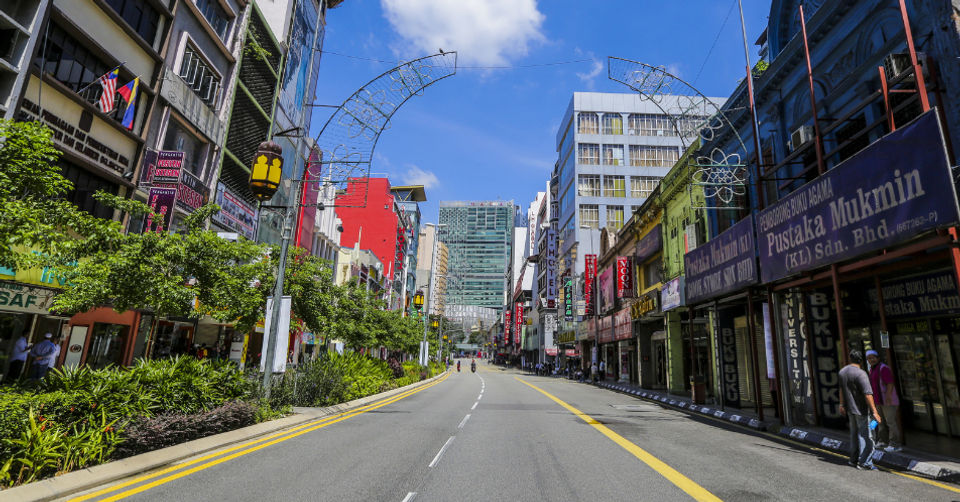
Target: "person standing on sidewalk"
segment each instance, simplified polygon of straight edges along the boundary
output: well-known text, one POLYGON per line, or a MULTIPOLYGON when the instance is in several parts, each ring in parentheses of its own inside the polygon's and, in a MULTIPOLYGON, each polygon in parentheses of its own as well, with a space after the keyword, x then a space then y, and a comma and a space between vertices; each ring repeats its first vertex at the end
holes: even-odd
POLYGON ((596 363, 595 361, 590 368, 592 378, 594 383, 598 383, 598 367, 596 363))
POLYGON ((606 367, 605 362, 601 359, 599 366, 599 378, 601 381, 605 380, 605 373, 606 367))
POLYGON ((874 350, 868 350, 865 355, 870 367, 869 375, 875 401, 881 416, 882 420, 878 429, 878 446, 888 452, 900 451, 902 443, 902 432, 899 420, 899 401, 892 369, 880 360, 878 352, 874 350), (886 441, 886 447, 882 446, 886 441))
POLYGON ((21 377, 31 346, 29 345, 25 336, 21 335, 15 343, 10 363, 5 379, 7 383, 17 380, 21 377))
POLYGON ((847 414, 850 433, 850 446, 851 450, 849 464, 863 470, 878 470, 873 464, 874 445, 869 424, 871 416, 881 421, 874 402, 873 393, 867 373, 861 368, 863 361, 863 354, 857 350, 851 350, 849 354, 850 364, 845 366, 839 371, 839 375, 842 391, 840 395, 840 414, 847 414))

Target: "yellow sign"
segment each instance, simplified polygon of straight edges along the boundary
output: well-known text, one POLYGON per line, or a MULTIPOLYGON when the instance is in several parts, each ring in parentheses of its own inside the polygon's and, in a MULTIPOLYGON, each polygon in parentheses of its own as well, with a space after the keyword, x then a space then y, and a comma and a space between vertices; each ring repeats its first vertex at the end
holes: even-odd
POLYGON ((650 295, 642 295, 637 301, 631 305, 631 319, 637 319, 641 317, 645 314, 654 311, 656 308, 656 301, 654 297, 650 295))
MULTIPOLYGON (((23 270, 15 270, 4 267, 0 267, 0 280, 10 281, 53 288, 63 289, 68 283, 65 278, 57 275, 51 267, 34 268, 23 270)), ((14 248, 17 252, 26 253, 26 248, 14 248)), ((35 254, 39 254, 39 251, 31 251, 35 254)))

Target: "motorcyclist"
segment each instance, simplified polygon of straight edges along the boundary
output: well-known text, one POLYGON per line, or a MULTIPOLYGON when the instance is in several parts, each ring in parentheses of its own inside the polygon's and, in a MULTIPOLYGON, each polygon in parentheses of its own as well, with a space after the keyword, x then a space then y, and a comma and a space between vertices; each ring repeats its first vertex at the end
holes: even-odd
POLYGON ((472 372, 476 372, 476 361, 472 359, 471 362, 471 370, 472 372))
POLYGON ((461 363, 458 359, 457 364, 457 371, 460 372, 461 367, 461 363))

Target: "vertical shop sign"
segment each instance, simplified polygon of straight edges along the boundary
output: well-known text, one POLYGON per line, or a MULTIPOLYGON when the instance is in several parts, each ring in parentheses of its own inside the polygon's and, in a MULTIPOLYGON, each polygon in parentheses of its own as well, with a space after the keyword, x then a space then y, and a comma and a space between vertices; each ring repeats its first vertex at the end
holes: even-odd
POLYGON ((802 314, 802 302, 800 294, 796 292, 790 292, 783 295, 783 300, 780 313, 785 344, 786 381, 789 386, 789 405, 793 422, 799 424, 814 424, 815 420, 812 414, 812 382, 809 374, 807 361, 808 355, 805 320, 802 314))
POLYGON ((177 196, 177 189, 164 187, 151 187, 148 197, 148 204, 158 217, 157 219, 152 215, 148 215, 146 220, 145 231, 150 231, 163 232, 169 229, 172 221, 173 209, 177 196))
POLYGON ((809 326, 812 340, 819 404, 819 410, 825 425, 833 427, 842 427, 846 421, 839 411, 840 398, 839 367, 835 332, 836 320, 827 294, 823 292, 815 292, 808 294, 807 298, 809 309, 809 326))
POLYGON ((564 288, 563 293, 564 299, 564 317, 565 321, 573 321, 574 316, 573 289, 573 284, 572 277, 566 274, 563 278, 564 288))
POLYGON ((597 292, 600 296, 600 314, 604 314, 614 307, 614 297, 615 291, 614 276, 614 271, 612 267, 608 267, 600 273, 597 283, 599 287, 597 292))
POLYGON ((634 289, 633 278, 633 272, 632 259, 629 257, 622 256, 617 258, 617 298, 633 298, 634 289))
POLYGON ((557 247, 556 238, 556 232, 553 228, 547 229, 546 256, 546 298, 547 308, 551 309, 556 308, 557 287, 556 272, 557 247))
POLYGON ((739 375, 737 365, 737 351, 734 318, 729 309, 717 311, 717 323, 719 331, 720 353, 724 406, 740 407, 741 397, 739 385, 739 375))
POLYGON ((504 314, 504 344, 511 344, 511 329, 512 325, 511 318, 512 313, 509 309, 505 309, 504 314))
POLYGON ((519 345, 521 341, 521 335, 523 323, 524 322, 523 315, 523 302, 516 302, 515 319, 515 327, 514 340, 517 345, 519 345))
POLYGON ((594 295, 594 282, 596 277, 597 259, 597 255, 593 254, 587 254, 585 257, 585 272, 584 295, 586 315, 593 315, 595 310, 594 295))

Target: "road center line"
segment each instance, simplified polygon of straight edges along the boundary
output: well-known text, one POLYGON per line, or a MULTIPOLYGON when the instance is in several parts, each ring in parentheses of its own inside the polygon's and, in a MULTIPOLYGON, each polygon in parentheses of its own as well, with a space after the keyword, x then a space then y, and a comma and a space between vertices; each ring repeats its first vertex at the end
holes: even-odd
POLYGON ((471 410, 474 410, 477 406, 479 402, 480 401, 476 402, 475 402, 471 408, 471 410))
POLYGON ((471 416, 470 414, 467 414, 463 419, 458 426, 459 429, 462 429, 471 416))
POLYGON ((416 492, 409 492, 406 496, 402 501, 403 502, 412 502, 415 498, 417 494, 416 492))
POLYGON ((478 397, 478 402, 481 398, 482 400, 483 395, 482 392, 478 397))
POLYGON ((517 377, 513 378, 536 390, 566 409, 596 429, 608 438, 623 448, 660 474, 676 486, 698 501, 721 502, 721 499, 654 456, 602 424, 593 418, 540 388, 517 377))
POLYGON ((452 442, 455 438, 455 436, 451 436, 441 448, 429 465, 430 469, 436 466, 439 461, 442 455, 452 442))

